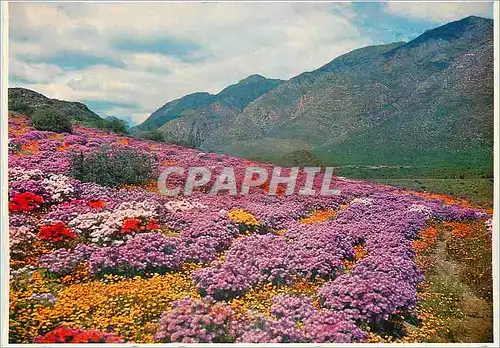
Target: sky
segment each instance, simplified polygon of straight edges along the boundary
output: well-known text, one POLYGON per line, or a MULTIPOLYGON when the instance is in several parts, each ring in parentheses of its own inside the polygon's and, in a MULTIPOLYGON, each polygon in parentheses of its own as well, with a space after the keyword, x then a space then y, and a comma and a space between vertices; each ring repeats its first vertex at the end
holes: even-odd
POLYGON ((223 3, 63 3, 9 2, 9 87, 26 87, 52 98, 83 102, 102 117, 113 116, 126 120, 131 125, 139 124, 164 103, 191 93, 202 91, 214 93, 255 73, 271 78, 288 79, 305 71, 311 71, 327 63, 339 55, 364 46, 411 40, 427 30, 472 15, 493 18, 493 3, 454 2, 450 3, 223 3))

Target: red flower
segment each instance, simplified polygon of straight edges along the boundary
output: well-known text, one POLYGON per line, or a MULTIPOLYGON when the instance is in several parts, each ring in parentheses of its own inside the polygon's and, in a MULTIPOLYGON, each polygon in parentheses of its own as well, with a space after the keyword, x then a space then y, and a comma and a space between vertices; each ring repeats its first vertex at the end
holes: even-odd
POLYGON ((24 193, 19 193, 14 196, 9 203, 9 210, 14 212, 19 211, 28 212, 38 208, 41 203, 43 203, 43 198, 30 192, 26 192, 24 193))
POLYGON ((80 331, 73 329, 60 326, 53 330, 42 336, 37 337, 33 343, 68 343, 72 340, 74 335, 75 335, 80 331))
POLYGON ((79 333, 75 335, 71 342, 74 343, 102 343, 106 340, 105 339, 104 333, 99 331, 94 330, 92 331, 86 331, 79 333))
POLYGON ((102 200, 94 200, 96 201, 92 201, 88 202, 88 205, 93 208, 96 209, 100 209, 106 206, 107 205, 106 201, 102 200))
POLYGON ((157 224, 156 219, 153 218, 152 217, 146 227, 146 230, 150 231, 151 230, 156 230, 160 229, 160 226, 157 224))
POLYGON ((122 228, 122 232, 125 233, 131 233, 135 231, 137 231, 141 229, 141 220, 137 219, 126 219, 123 221, 122 228))
POLYGON ((57 242, 63 241, 65 239, 72 239, 76 238, 76 234, 69 229, 63 222, 57 222, 56 224, 43 226, 40 230, 37 236, 38 238, 46 241, 57 242))
POLYGON ((119 337, 112 334, 99 331, 95 330, 89 330, 89 331, 78 329, 74 329, 61 326, 51 331, 44 335, 40 336, 35 339, 34 343, 122 343, 125 341, 119 337))

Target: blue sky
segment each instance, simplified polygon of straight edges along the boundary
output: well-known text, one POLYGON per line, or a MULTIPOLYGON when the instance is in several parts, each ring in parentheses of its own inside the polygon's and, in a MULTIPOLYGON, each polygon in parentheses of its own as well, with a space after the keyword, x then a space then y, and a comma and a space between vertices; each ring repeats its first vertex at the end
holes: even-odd
POLYGON ((10 50, 9 85, 29 88, 53 98, 84 102, 93 110, 102 116, 113 116, 126 120, 132 125, 138 124, 159 107, 169 101, 197 91, 218 92, 227 86, 256 73, 272 78, 288 79, 302 72, 318 68, 336 57, 353 49, 369 45, 411 40, 428 29, 472 15, 493 18, 493 3, 235 3, 15 3, 9 3, 10 50))

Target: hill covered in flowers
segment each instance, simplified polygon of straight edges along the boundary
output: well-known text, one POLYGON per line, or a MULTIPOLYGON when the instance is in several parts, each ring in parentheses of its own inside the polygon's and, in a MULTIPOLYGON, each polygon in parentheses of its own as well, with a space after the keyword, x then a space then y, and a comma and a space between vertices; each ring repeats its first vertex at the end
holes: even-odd
MULTIPOLYGON (((100 148, 133 149, 153 157, 155 174, 169 166, 210 168, 214 173, 231 166, 240 178, 246 167, 259 165, 244 159, 125 137, 76 126, 71 134, 59 134, 31 129, 26 118, 13 116, 9 121, 9 195, 10 307, 9 340, 16 343, 85 342, 340 342, 423 341, 433 321, 423 321, 412 330, 408 330, 408 318, 422 314, 418 308, 426 263, 420 257, 436 245, 439 232, 448 225, 461 239, 472 223, 487 235, 490 213, 467 204, 432 195, 402 191, 395 188, 336 177, 332 183, 341 195, 285 195, 282 189, 275 195, 268 195, 269 184, 251 190, 249 195, 208 195, 203 186, 189 196, 170 197, 157 193, 156 179, 143 185, 107 187, 71 178, 71 153, 89 154, 100 148)), ((180 184, 184 178, 178 178, 172 185, 180 184)))

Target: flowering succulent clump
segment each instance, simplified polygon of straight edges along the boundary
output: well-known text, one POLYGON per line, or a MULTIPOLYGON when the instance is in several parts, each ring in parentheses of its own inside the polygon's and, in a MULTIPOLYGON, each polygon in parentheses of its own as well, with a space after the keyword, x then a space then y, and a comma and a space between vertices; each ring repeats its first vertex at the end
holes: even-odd
POLYGON ((99 248, 90 255, 89 262, 90 270, 92 274, 132 274, 152 272, 153 273, 163 273, 168 270, 174 270, 178 269, 182 262, 184 257, 181 243, 179 238, 171 237, 166 237, 160 233, 152 232, 137 235, 123 244, 99 248))
POLYGON ((172 304, 172 310, 164 313, 160 320, 160 327, 155 336, 155 340, 159 342, 204 343, 209 342, 220 343, 233 341, 230 330, 231 322, 234 319, 231 307, 223 303, 218 303, 207 297, 202 300, 194 300, 187 298, 177 301, 172 304))
POLYGON ((232 297, 247 290, 252 286, 269 281, 275 283, 287 284, 291 283, 294 267, 292 266, 293 260, 288 257, 287 246, 284 240, 276 236, 269 235, 254 235, 237 239, 228 250, 226 254, 224 263, 215 261, 211 267, 199 270, 194 275, 195 282, 202 293, 210 295, 217 299, 228 298, 232 297))
MULTIPOLYGON (((391 187, 337 177, 333 178, 331 186, 340 190, 340 195, 286 195, 281 185, 276 196, 267 195, 268 187, 252 187, 248 195, 205 195, 205 186, 184 197, 171 197, 159 194, 156 181, 117 187, 107 187, 74 179, 71 175, 71 152, 84 153, 106 147, 113 151, 132 148, 152 160, 152 168, 160 170, 173 165, 183 168, 208 166, 215 174, 233 166, 236 182, 242 182, 246 168, 260 165, 248 160, 121 136, 74 125, 73 134, 59 134, 31 129, 25 117, 10 117, 9 122, 9 189, 10 307, 9 337, 13 343, 111 343, 196 342, 325 343, 372 342, 374 328, 390 327, 395 317, 404 312, 415 312, 423 279, 421 259, 434 249, 444 228, 452 240, 447 245, 457 258, 471 258, 470 240, 480 240, 491 246, 491 212, 441 195, 397 190, 391 187)), ((488 262, 489 268, 470 275, 470 285, 483 288, 492 265, 488 262)), ((167 184, 171 188, 185 183, 187 175, 173 175, 167 184)), ((322 179, 318 175, 312 187, 319 193, 322 179)), ((274 166, 266 164, 261 166, 270 173, 274 166)), ((307 180, 299 174, 298 184, 307 180)), ((485 296, 492 296, 488 289, 483 289, 485 296)), ((407 340, 421 336, 408 334, 407 340)))

